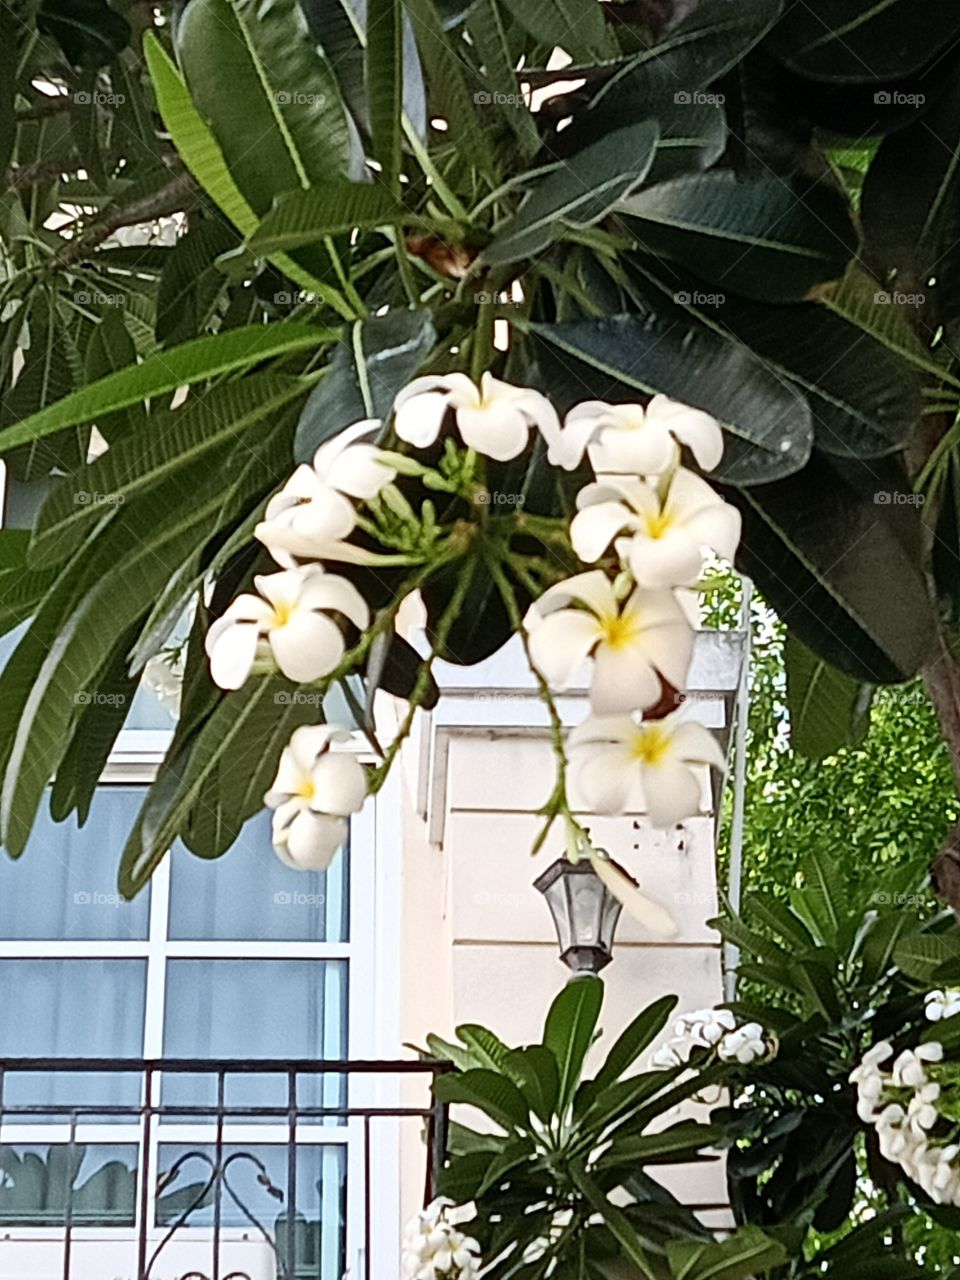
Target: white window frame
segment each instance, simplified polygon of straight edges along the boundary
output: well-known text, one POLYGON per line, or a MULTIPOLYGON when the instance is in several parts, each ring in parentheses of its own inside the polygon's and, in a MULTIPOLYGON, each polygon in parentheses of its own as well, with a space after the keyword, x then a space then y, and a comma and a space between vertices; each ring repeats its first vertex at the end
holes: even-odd
MULTIPOLYGON (((168 937, 171 857, 168 853, 153 874, 147 937, 137 940, 0 940, 0 959, 139 958, 147 961, 143 1057, 163 1057, 163 1027, 167 960, 179 958, 343 960, 348 964, 347 1057, 357 1059, 394 1058, 399 1050, 399 961, 400 797, 398 780, 392 779, 351 819, 348 940, 344 942, 278 941, 171 941, 168 937)), ((371 1126, 372 1210, 376 1215, 370 1275, 395 1280, 399 1271, 394 1242, 399 1240, 399 1121, 374 1121, 371 1126)), ((349 1120, 344 1126, 299 1125, 297 1145, 347 1145, 346 1260, 350 1275, 363 1275, 365 1175, 362 1120, 349 1120)), ((101 785, 150 785, 172 737, 171 730, 122 730, 100 779, 101 785)), ((349 1099, 351 1106, 392 1107, 400 1102, 399 1080, 359 1074, 351 1079, 349 1099)), ((0 1143, 31 1145, 68 1141, 69 1125, 19 1124, 0 1122, 0 1143)), ((143 1125, 139 1123, 77 1126, 77 1143, 141 1146, 143 1125)), ((284 1124, 225 1125, 224 1142, 232 1145, 285 1143, 288 1135, 284 1124)), ((214 1125, 164 1125, 162 1143, 215 1141, 214 1125)), ((6 1241, 55 1241, 63 1238, 63 1228, 4 1227, 0 1231, 6 1241)), ((74 1227, 74 1239, 127 1240, 130 1227, 74 1227)), ((151 1188, 148 1240, 153 1249, 165 1233, 153 1221, 154 1199, 151 1188)), ((177 1239, 210 1240, 210 1228, 182 1228, 177 1239)), ((369 749, 358 733, 345 747, 367 763, 369 749)), ((151 1178, 157 1171, 158 1125, 154 1122, 150 1154, 151 1178)), ((248 1238, 252 1229, 223 1228, 223 1241, 248 1238)), ((138 1187, 135 1228, 140 1229, 140 1196, 138 1187)))

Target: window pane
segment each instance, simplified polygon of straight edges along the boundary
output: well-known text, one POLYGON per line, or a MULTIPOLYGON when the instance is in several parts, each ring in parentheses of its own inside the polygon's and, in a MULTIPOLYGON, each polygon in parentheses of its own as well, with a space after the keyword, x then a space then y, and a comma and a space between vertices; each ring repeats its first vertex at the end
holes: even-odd
MULTIPOLYGON (((340 1280, 345 1266, 346 1152, 342 1146, 300 1145, 296 1151, 295 1280, 340 1280)), ((275 1242, 282 1262, 287 1259, 287 1147, 262 1145, 242 1148, 227 1144, 224 1149, 224 1177, 220 1192, 221 1224, 227 1229, 248 1228, 255 1239, 258 1234, 255 1224, 260 1223, 275 1242), (230 1193, 231 1189, 250 1212, 245 1214, 230 1193), (282 1200, 271 1194, 271 1187, 282 1194, 282 1200)), ((161 1190, 157 1200, 157 1226, 170 1227, 179 1222, 185 1227, 213 1227, 216 1190, 212 1176, 216 1149, 211 1145, 161 1144, 158 1155, 158 1179, 161 1190)))
MULTIPOLYGON (((0 961, 0 1058, 35 1057, 142 1057, 145 1007, 146 963, 141 960, 68 959, 20 959, 0 961)), ((139 1077, 135 1075, 7 1072, 4 1081, 3 1103, 7 1120, 11 1106, 34 1105, 88 1106, 137 1103, 139 1095, 139 1077)))
POLYGON ((0 857, 0 938, 61 940, 142 939, 147 936, 149 913, 149 890, 145 890, 132 902, 123 902, 116 890, 117 869, 121 854, 145 794, 143 787, 106 786, 96 789, 86 824, 79 828, 74 816, 62 823, 54 822, 45 804, 41 808, 22 858, 16 862, 0 857))
MULTIPOLYGON (((347 965, 346 961, 227 960, 173 960, 167 963, 164 1054, 173 1058, 303 1059, 344 1058, 346 1051, 347 997, 347 965)), ((287 1104, 287 1084, 282 1077, 233 1076, 228 1076, 225 1099, 228 1106, 285 1108, 287 1104)), ((215 1079, 167 1075, 162 1083, 164 1105, 215 1105, 215 1079)), ((300 1078, 297 1104, 307 1107, 341 1105, 342 1077, 300 1078)))
POLYGON ((213 862, 195 857, 179 843, 174 848, 171 860, 170 937, 176 939, 215 940, 276 940, 343 941, 347 939, 347 849, 342 850, 327 872, 297 872, 283 865, 273 852, 271 840, 271 814, 265 810, 246 823, 232 848, 221 858, 213 862))
POLYGON ((75 1226, 133 1226, 135 1221, 137 1178, 137 1147, 131 1144, 117 1145, 96 1144, 71 1148, 65 1145, 21 1145, 0 1147, 0 1222, 6 1225, 29 1226, 63 1226, 66 1219, 68 1195, 72 1191, 71 1218, 75 1226))

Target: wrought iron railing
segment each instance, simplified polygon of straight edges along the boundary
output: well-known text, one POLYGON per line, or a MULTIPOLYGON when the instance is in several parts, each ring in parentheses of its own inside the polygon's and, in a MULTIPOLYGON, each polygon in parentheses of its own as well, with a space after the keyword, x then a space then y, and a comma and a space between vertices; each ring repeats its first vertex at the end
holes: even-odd
MULTIPOLYGON (((414 1200, 430 1200, 446 1147, 447 1116, 428 1088, 445 1064, 429 1061, 53 1059, 0 1060, 0 1275, 7 1280, 43 1276, 59 1280, 260 1280, 375 1280, 373 1258, 396 1255, 400 1170, 422 1160, 414 1200)), ((392 1263, 378 1270, 395 1275, 392 1263)))

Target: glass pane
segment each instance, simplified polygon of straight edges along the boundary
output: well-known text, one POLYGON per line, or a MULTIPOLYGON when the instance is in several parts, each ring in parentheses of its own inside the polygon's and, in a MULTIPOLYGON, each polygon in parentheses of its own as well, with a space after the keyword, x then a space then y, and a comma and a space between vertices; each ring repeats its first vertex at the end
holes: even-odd
MULTIPOLYGON (((296 1153, 295 1254, 294 1280, 340 1280, 345 1265, 346 1151, 342 1146, 300 1145, 296 1153)), ((224 1147, 219 1193, 222 1227, 248 1230, 255 1239, 261 1225, 276 1245, 281 1261, 286 1263, 288 1242, 287 1219, 287 1147, 260 1145, 243 1148, 229 1144, 224 1147), (245 1213, 236 1200, 248 1207, 245 1213)), ((158 1155, 157 1226, 212 1227, 217 1189, 214 1146, 208 1145, 161 1144, 158 1155)))
MULTIPOLYGON (((0 961, 0 1058, 49 1057, 140 1058, 143 1054, 146 975, 146 961, 134 959, 69 959, 17 959, 0 961)), ((137 1074, 44 1072, 37 1073, 6 1072, 3 1093, 4 1115, 10 1119, 10 1107, 52 1105, 63 1107, 134 1104, 139 1100, 140 1078, 137 1074)))
POLYGON ((98 1145, 21 1145, 0 1147, 0 1224, 21 1226, 63 1226, 66 1220, 68 1196, 72 1194, 71 1219, 75 1226, 133 1226, 135 1221, 137 1195, 137 1146, 131 1145, 98 1145))
POLYGON ((285 866, 274 854, 271 841, 271 814, 266 809, 245 824, 233 846, 223 857, 213 862, 195 857, 180 844, 175 845, 171 857, 170 937, 174 939, 209 940, 263 940, 346 941, 348 920, 348 861, 345 848, 335 859, 328 872, 297 872, 285 866))
MULTIPOLYGON (((175 960, 167 963, 164 1056, 177 1058, 304 1059, 311 1060, 344 1058, 346 1051, 347 1001, 347 961, 232 960, 175 960)), ((227 1077, 225 1099, 228 1107, 284 1109, 287 1105, 287 1084, 282 1075, 227 1077)), ((216 1101, 215 1077, 167 1075, 163 1082, 163 1104, 213 1106, 216 1101)), ((307 1107, 342 1106, 342 1077, 301 1077, 298 1090, 298 1105, 307 1107)))
POLYGON ((59 940, 144 939, 148 933, 150 890, 145 890, 132 902, 125 902, 116 891, 117 864, 145 794, 145 788, 113 785, 97 788, 86 823, 79 828, 74 816, 62 823, 54 822, 45 804, 41 808, 24 854, 17 862, 0 857, 0 938, 11 940, 32 939, 59 940))

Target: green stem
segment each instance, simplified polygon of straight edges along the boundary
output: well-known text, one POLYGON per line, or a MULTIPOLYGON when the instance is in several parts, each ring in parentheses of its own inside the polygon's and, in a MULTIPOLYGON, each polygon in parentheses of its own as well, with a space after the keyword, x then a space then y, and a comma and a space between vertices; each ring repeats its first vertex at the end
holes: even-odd
POLYGON ((482 374, 488 370, 493 361, 494 349, 493 341, 494 335, 494 322, 496 309, 495 294, 491 294, 489 298, 479 305, 477 321, 474 331, 471 358, 471 375, 475 383, 479 385, 482 374))
POLYGON ((326 235, 323 242, 329 256, 344 296, 357 317, 365 317, 367 313, 365 303, 358 293, 343 266, 334 244, 332 237, 326 235))
POLYGON ((408 118, 403 116, 403 126, 407 141, 423 172, 430 180, 433 190, 452 216, 459 222, 468 223, 469 217, 466 209, 453 192, 434 165, 430 156, 408 118))

